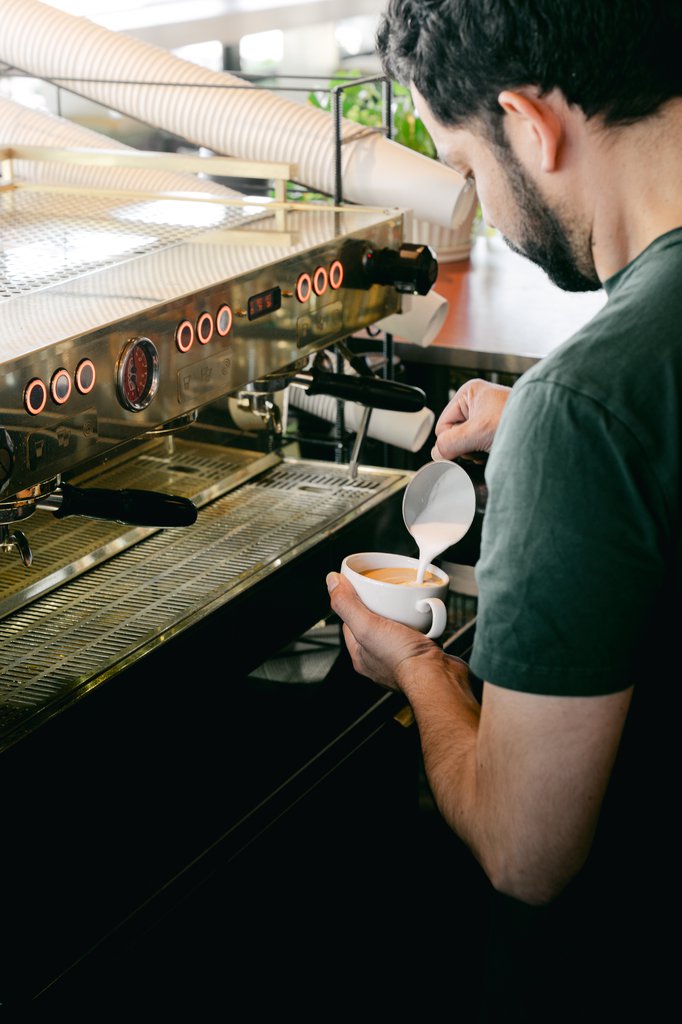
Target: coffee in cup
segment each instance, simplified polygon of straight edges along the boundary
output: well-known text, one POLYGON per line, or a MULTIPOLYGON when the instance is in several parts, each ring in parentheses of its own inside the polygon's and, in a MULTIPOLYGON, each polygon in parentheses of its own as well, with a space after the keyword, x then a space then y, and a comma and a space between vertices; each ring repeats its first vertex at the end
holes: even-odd
POLYGON ((361 574, 366 577, 399 586, 412 585, 423 587, 433 583, 439 583, 440 579, 431 572, 426 571, 423 581, 417 582, 418 570, 410 567, 396 566, 388 566, 364 570, 361 574))

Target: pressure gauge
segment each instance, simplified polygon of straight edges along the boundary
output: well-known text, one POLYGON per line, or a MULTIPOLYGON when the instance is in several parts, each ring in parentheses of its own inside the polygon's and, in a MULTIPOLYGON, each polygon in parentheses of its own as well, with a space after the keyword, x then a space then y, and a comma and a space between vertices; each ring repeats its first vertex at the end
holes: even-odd
POLYGON ((142 337, 130 340, 123 349, 119 358, 117 372, 117 388, 119 400, 124 407, 132 411, 140 411, 147 407, 155 395, 159 381, 159 360, 157 348, 148 338, 142 337))

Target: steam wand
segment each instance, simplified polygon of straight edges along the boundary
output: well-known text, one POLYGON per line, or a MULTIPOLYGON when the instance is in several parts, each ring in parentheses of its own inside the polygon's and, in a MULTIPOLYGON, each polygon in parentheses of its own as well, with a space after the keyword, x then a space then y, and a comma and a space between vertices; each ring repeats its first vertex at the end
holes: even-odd
POLYGON ((349 473, 351 481, 357 479, 359 457, 361 448, 367 434, 372 410, 371 406, 365 406, 362 415, 356 434, 349 462, 349 473))
MULTIPOLYGON (((361 449, 368 432, 372 409, 370 406, 365 406, 362 415, 355 437, 349 461, 349 477, 353 482, 357 477, 359 460, 361 449)), ((375 376, 365 356, 354 354, 345 341, 338 341, 336 348, 353 369, 361 376, 375 376)))

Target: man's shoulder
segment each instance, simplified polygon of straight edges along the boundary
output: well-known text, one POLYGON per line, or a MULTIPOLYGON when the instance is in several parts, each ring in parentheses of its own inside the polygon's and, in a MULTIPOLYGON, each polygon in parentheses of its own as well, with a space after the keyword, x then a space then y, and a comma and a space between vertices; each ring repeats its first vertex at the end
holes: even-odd
POLYGON ((573 335, 523 374, 513 389, 520 397, 526 389, 540 387, 591 401, 614 412, 620 409, 638 410, 641 415, 640 398, 645 391, 653 392, 660 387, 665 394, 671 386, 678 392, 682 387, 682 289, 679 284, 682 267, 682 230, 658 240, 657 246, 637 268, 633 265, 601 309, 573 335))

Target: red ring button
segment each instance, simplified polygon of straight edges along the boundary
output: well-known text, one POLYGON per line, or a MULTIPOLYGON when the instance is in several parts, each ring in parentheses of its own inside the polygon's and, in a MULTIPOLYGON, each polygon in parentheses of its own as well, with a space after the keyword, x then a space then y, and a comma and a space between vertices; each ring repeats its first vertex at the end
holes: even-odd
POLYGON ((225 337, 231 329, 233 321, 233 315, 230 305, 224 304, 219 309, 216 315, 216 330, 221 337, 225 337))
POLYGON ((298 300, 303 303, 309 300, 312 290, 312 283, 310 275, 305 272, 299 275, 296 285, 295 293, 298 300))
POLYGON ((182 353, 189 351, 194 341, 194 328, 192 324, 189 320, 184 320, 177 326, 175 334, 175 339, 177 347, 182 353))
POLYGON ((212 338, 214 331, 214 322, 210 313, 204 312, 198 317, 196 331, 199 342, 203 345, 207 344, 212 338))
POLYGON ((96 377, 96 373, 94 364, 91 359, 85 358, 79 363, 76 369, 74 377, 77 390, 82 394, 88 394, 94 388, 96 377))
POLYGON ((32 415, 37 415, 43 410, 47 402, 48 392, 45 383, 39 378, 34 378, 25 386, 23 399, 26 410, 32 415))
POLYGON ((341 287, 344 276, 344 271, 342 263, 338 260, 334 260, 330 266, 329 271, 329 283, 331 288, 335 290, 341 287))
POLYGON ((316 295, 321 296, 326 292, 328 285, 328 275, 327 271, 324 267, 320 266, 315 269, 313 276, 313 289, 316 295))
POLYGON ((71 377, 64 368, 59 368, 52 376, 50 382, 50 394, 54 402, 59 405, 63 405, 70 397, 72 389, 71 377))

